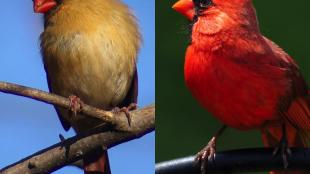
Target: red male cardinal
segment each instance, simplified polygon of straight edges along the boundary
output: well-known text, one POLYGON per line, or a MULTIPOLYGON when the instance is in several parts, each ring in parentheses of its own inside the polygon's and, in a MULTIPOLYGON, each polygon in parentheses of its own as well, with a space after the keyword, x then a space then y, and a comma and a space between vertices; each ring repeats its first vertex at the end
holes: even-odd
MULTIPOLYGON (((260 33, 254 8, 251 0, 180 0, 172 7, 193 22, 191 33, 191 42, 186 51, 185 70, 185 82, 192 93, 201 104, 225 125, 241 130, 257 129, 261 130, 264 143, 266 147, 276 147, 275 153, 282 151, 284 166, 288 165, 287 156, 291 153, 288 147, 305 147, 308 136, 307 132, 310 128, 310 99, 307 86, 294 60, 278 46, 260 33)), ((207 158, 214 158, 216 138, 222 133, 226 126, 224 126, 211 140, 205 148, 197 154, 196 160, 202 163, 202 169, 205 173, 205 162, 207 158)))
MULTIPOLYGON (((78 104, 79 98, 84 102, 93 106, 107 110, 110 110, 116 107, 125 107, 137 102, 137 83, 136 59, 140 44, 140 35, 135 18, 126 5, 117 0, 34 0, 34 12, 45 13, 45 29, 41 36, 41 46, 44 65, 46 71, 50 91, 57 94, 67 97, 72 95, 77 97, 70 97, 75 108, 74 110, 79 108, 78 104)), ((82 132, 102 124, 99 120, 91 118, 81 114, 75 115, 65 109, 56 107, 57 112, 64 128, 67 130, 72 126, 77 133, 82 132)), ((88 156, 84 160, 84 167, 85 173, 95 173, 106 174, 110 173, 107 153, 101 148, 94 153, 88 156)))

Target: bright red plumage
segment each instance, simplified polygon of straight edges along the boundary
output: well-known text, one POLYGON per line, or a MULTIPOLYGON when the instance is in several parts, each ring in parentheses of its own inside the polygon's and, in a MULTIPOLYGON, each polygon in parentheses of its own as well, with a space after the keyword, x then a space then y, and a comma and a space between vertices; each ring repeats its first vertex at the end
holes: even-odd
POLYGON ((282 137, 282 126, 285 125, 289 147, 306 147, 307 131, 310 131, 310 98, 307 90, 307 86, 301 74, 297 65, 292 58, 285 53, 281 48, 261 34, 258 27, 255 10, 251 0, 233 0, 229 1, 223 0, 203 1, 181 0, 173 7, 194 21, 192 28, 191 39, 192 41, 186 52, 185 69, 185 80, 188 87, 194 96, 201 104, 205 108, 223 123, 231 127, 242 130, 253 129, 261 129, 265 146, 277 147, 282 137), (193 9, 193 2, 196 3, 196 13, 193 9), (208 2, 208 6, 201 4, 208 2), (202 6, 197 8, 197 4, 202 6))
MULTIPOLYGON (((187 50, 185 65, 185 81, 195 97, 199 100, 201 104, 211 112, 225 124, 238 129, 246 129, 259 128, 264 125, 267 121, 282 119, 280 112, 285 111, 293 98, 294 87, 295 88, 306 84, 292 84, 294 78, 296 78, 296 83, 303 83, 302 77, 299 73, 296 65, 293 60, 278 48, 275 44, 261 36, 257 36, 254 40, 247 40, 235 41, 236 50, 238 55, 228 49, 224 50, 225 45, 208 44, 218 47, 223 47, 213 51, 206 51, 206 47, 202 47, 198 44, 191 44, 187 50), (242 53, 243 48, 246 52, 242 53), (281 101, 286 98, 287 101, 281 101), (248 45, 241 45, 244 43, 248 45)), ((300 95, 306 95, 306 91, 299 91, 300 95)), ((305 87, 299 90, 305 90, 305 87)))

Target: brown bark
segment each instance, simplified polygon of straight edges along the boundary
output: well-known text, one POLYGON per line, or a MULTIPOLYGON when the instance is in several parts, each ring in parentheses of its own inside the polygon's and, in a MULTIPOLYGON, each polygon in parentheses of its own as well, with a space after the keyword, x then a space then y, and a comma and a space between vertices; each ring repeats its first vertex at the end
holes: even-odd
MULTIPOLYGON (((36 153, 0 170, 0 174, 18 174, 22 173, 29 174, 35 174, 50 173, 62 167, 73 163, 83 158, 86 154, 90 153, 95 149, 101 146, 107 149, 114 146, 127 141, 138 138, 154 130, 155 128, 155 106, 153 105, 136 110, 130 112, 131 118, 131 125, 128 125, 128 120, 124 113, 114 114, 111 112, 95 108, 84 103, 81 112, 92 117, 102 119, 106 124, 104 127, 98 127, 94 129, 65 140, 61 136, 61 142, 51 146, 36 153), (109 128, 105 126, 110 124, 109 128)), ((66 98, 35 89, 10 83, 0 82, 0 91, 30 98, 52 104, 67 108, 69 108, 69 100, 66 98)))

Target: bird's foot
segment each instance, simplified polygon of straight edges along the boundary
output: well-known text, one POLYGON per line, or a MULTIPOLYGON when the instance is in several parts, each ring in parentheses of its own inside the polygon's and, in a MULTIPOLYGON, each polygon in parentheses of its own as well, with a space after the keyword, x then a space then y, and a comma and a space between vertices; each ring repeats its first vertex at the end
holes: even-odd
POLYGON ((202 174, 206 174, 207 164, 209 160, 215 161, 216 145, 216 137, 212 137, 212 138, 208 143, 201 151, 197 153, 195 160, 196 163, 200 165, 202 174))
POLYGON ((131 120, 132 122, 131 118, 130 111, 137 109, 137 104, 135 103, 131 103, 129 106, 120 108, 118 107, 113 108, 113 112, 116 114, 119 114, 121 112, 125 113, 126 116, 128 121, 128 125, 131 126, 131 120))
POLYGON ((74 95, 70 95, 69 97, 70 103, 69 107, 70 111, 74 113, 74 115, 75 117, 77 113, 81 111, 83 103, 80 98, 74 95))
POLYGON ((273 156, 275 156, 279 154, 282 155, 283 162, 284 168, 285 169, 287 169, 288 165, 289 165, 288 158, 292 153, 289 147, 288 148, 288 143, 286 137, 282 137, 282 138, 279 145, 275 148, 273 152, 273 156))

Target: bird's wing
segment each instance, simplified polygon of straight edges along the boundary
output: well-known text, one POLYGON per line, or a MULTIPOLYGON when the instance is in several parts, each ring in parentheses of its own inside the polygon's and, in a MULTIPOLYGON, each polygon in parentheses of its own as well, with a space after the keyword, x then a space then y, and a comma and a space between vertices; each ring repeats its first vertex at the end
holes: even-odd
POLYGON ((277 58, 276 62, 279 62, 275 65, 272 66, 278 66, 278 67, 287 69, 288 75, 289 80, 291 81, 291 85, 292 95, 293 99, 297 97, 304 96, 308 95, 308 88, 306 83, 301 73, 300 72, 299 68, 295 61, 285 52, 276 44, 270 40, 266 38, 265 39, 266 43, 269 45, 275 55, 275 58, 277 58))
POLYGON ((60 120, 63 127, 67 132, 69 130, 71 126, 69 122, 64 118, 61 116, 60 112, 57 108, 57 107, 54 106, 55 109, 59 119, 60 120))
MULTIPOLYGON (((57 108, 54 104, 54 107, 58 116, 59 120, 60 120, 63 127, 67 132, 69 130, 71 126, 69 122, 70 121, 67 121, 63 116, 62 118, 61 113, 58 108, 58 106, 57 108)), ((48 84, 49 91, 53 93, 53 92, 50 80, 48 73, 48 71, 46 71, 46 75, 48 84)), ((46 70, 45 64, 44 66, 45 70, 46 70)))
POLYGON ((304 131, 310 131, 310 97, 307 85, 302 75, 301 74, 298 66, 291 57, 287 54, 277 45, 271 41, 265 38, 266 41, 270 46, 273 51, 280 61, 282 61, 280 65, 287 69, 288 75, 288 79, 290 82, 290 91, 288 91, 286 96, 281 100, 279 105, 279 109, 283 114, 287 121, 288 121, 298 130, 305 133, 305 138, 309 139, 308 133, 304 131), (287 107, 284 106, 287 105, 287 107))
POLYGON ((138 91, 138 75, 136 67, 134 73, 133 77, 129 91, 128 91, 126 96, 119 106, 120 107, 126 107, 130 105, 132 103, 137 103, 138 91))

